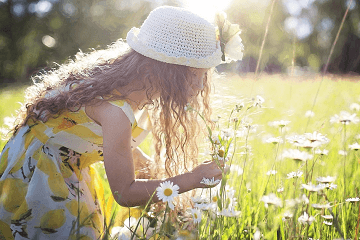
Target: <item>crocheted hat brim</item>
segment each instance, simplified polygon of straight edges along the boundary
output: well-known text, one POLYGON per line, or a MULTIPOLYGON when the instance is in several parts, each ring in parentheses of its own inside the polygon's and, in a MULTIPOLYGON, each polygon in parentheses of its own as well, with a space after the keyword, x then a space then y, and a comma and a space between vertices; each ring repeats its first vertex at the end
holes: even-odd
POLYGON ((221 63, 221 58, 222 54, 219 43, 216 50, 213 54, 208 56, 204 58, 193 58, 181 57, 169 56, 155 50, 149 47, 138 39, 138 35, 140 31, 140 28, 133 27, 128 33, 126 39, 128 44, 132 49, 141 54, 147 57, 163 62, 174 64, 183 65, 196 68, 209 68, 217 66, 221 63))

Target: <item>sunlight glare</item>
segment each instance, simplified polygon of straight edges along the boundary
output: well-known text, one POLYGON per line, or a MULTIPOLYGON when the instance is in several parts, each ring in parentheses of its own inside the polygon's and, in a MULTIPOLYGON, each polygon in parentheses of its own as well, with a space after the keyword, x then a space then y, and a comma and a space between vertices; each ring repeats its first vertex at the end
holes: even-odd
POLYGON ((232 0, 182 0, 181 3, 182 3, 182 7, 186 8, 204 18, 210 22, 214 22, 215 14, 220 11, 225 11, 227 7, 228 7, 232 0))

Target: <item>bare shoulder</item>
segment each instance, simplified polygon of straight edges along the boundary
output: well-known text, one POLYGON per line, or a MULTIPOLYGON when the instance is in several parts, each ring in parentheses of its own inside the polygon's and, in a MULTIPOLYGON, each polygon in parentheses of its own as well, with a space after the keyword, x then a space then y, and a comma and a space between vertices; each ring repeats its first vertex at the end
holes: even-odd
POLYGON ((95 102, 95 104, 85 106, 85 110, 87 115, 93 120, 100 125, 103 126, 104 123, 109 123, 113 122, 115 123, 118 121, 123 122, 121 123, 127 122, 130 124, 129 120, 125 114, 122 109, 106 101, 100 99, 95 102))

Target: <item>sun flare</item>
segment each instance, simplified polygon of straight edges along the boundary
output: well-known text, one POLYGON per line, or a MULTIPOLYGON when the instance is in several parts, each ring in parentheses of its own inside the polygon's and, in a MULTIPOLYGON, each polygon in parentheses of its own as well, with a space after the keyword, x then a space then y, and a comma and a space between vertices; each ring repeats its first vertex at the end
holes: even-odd
POLYGON ((201 16, 212 23, 214 20, 215 14, 220 11, 224 11, 228 7, 232 0, 221 0, 223 1, 215 0, 184 0, 182 1, 183 7, 184 7, 201 16))

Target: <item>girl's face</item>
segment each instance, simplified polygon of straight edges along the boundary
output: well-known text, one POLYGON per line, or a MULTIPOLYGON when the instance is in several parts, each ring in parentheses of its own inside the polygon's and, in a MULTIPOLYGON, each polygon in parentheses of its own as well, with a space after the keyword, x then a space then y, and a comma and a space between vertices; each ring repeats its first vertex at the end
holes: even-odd
POLYGON ((189 89, 192 96, 196 96, 204 87, 204 79, 206 76, 206 72, 210 69, 200 68, 190 68, 191 71, 193 75, 192 81, 190 83, 190 89, 189 89))

